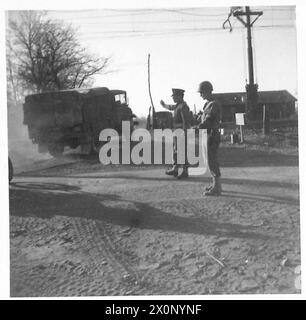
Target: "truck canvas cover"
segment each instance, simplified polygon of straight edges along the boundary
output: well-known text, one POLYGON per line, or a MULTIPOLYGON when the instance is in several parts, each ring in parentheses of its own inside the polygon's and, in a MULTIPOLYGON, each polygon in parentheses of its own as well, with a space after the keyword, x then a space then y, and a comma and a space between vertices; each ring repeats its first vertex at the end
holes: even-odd
POLYGON ((30 95, 25 98, 24 111, 24 124, 38 128, 54 127, 63 128, 67 128, 86 123, 91 123, 93 127, 101 126, 101 120, 105 126, 105 123, 112 113, 112 104, 110 100, 110 96, 106 93, 110 91, 106 88, 97 88, 93 89, 68 90, 30 95))

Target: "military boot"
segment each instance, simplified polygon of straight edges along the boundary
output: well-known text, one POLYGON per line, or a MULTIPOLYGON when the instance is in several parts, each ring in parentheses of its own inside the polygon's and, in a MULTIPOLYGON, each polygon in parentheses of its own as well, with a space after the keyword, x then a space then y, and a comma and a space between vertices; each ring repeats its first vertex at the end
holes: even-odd
POLYGON ((213 188, 214 180, 212 179, 211 185, 210 185, 204 188, 206 189, 203 190, 207 191, 211 190, 213 188))
POLYGON ((221 195, 222 189, 220 178, 221 177, 213 177, 213 184, 212 188, 204 192, 204 195, 207 196, 217 196, 221 195))
POLYGON ((175 165, 171 168, 173 169, 168 170, 164 173, 166 173, 166 175, 171 175, 175 177, 179 176, 178 175, 178 169, 177 165, 175 165))
POLYGON ((181 174, 176 177, 179 179, 183 179, 188 178, 189 174, 188 176, 188 166, 185 166, 184 164, 183 169, 183 170, 181 174))

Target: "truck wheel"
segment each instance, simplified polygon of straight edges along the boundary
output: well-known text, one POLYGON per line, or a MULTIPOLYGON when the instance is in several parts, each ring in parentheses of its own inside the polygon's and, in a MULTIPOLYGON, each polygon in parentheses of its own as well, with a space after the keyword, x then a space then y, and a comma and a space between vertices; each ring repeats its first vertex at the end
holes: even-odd
POLYGON ((92 142, 92 150, 91 150, 93 154, 99 154, 100 150, 104 143, 103 141, 98 141, 100 140, 96 139, 92 142))
POLYGON ((70 139, 69 146, 70 148, 75 149, 80 145, 80 143, 78 139, 72 139, 71 141, 70 139))
POLYGON ((62 156, 64 150, 64 146, 60 144, 56 144, 54 145, 50 145, 48 146, 48 150, 50 154, 51 155, 56 158, 62 156))
POLYGON ((11 182, 13 178, 13 166, 11 161, 9 157, 8 159, 8 163, 9 175, 9 182, 11 182))

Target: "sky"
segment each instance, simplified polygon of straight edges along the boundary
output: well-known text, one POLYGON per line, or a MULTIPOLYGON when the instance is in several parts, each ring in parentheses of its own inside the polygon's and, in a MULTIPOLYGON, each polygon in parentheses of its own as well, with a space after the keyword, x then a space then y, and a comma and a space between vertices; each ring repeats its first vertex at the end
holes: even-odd
MULTIPOLYGON (((88 50, 98 56, 111 58, 108 74, 95 76, 95 86, 105 86, 111 89, 122 89, 127 91, 131 108, 137 116, 147 116, 150 104, 148 88, 148 54, 150 54, 151 93, 156 111, 163 110, 159 103, 161 99, 168 103, 172 103, 171 88, 181 88, 186 90, 185 99, 191 109, 200 109, 203 103, 197 92, 199 83, 204 80, 212 81, 215 92, 223 92, 244 91, 248 76, 246 30, 236 18, 231 17, 232 31, 221 28, 229 13, 229 7, 187 7, 180 7, 155 8, 125 8, 88 10, 52 10, 48 12, 51 18, 63 21, 77 28, 78 39, 88 50)), ((252 29, 255 79, 259 86, 259 90, 287 90, 297 97, 297 60, 295 18, 295 6, 290 6, 273 6, 249 7, 254 11, 263 11, 263 15, 256 21, 252 29)))

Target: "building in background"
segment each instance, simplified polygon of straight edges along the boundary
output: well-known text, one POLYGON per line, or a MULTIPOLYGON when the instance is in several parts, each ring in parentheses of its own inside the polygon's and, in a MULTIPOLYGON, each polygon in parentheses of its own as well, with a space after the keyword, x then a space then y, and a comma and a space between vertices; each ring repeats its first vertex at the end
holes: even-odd
MULTIPOLYGON (((258 92, 258 104, 257 109, 254 115, 254 120, 263 120, 263 106, 265 105, 269 112, 270 119, 273 120, 290 119, 296 113, 295 108, 297 99, 286 90, 281 90, 277 91, 262 91, 258 92)), ((245 113, 246 97, 246 92, 232 92, 230 93, 218 93, 214 94, 214 98, 221 104, 222 108, 222 122, 235 122, 235 113, 245 113)))

